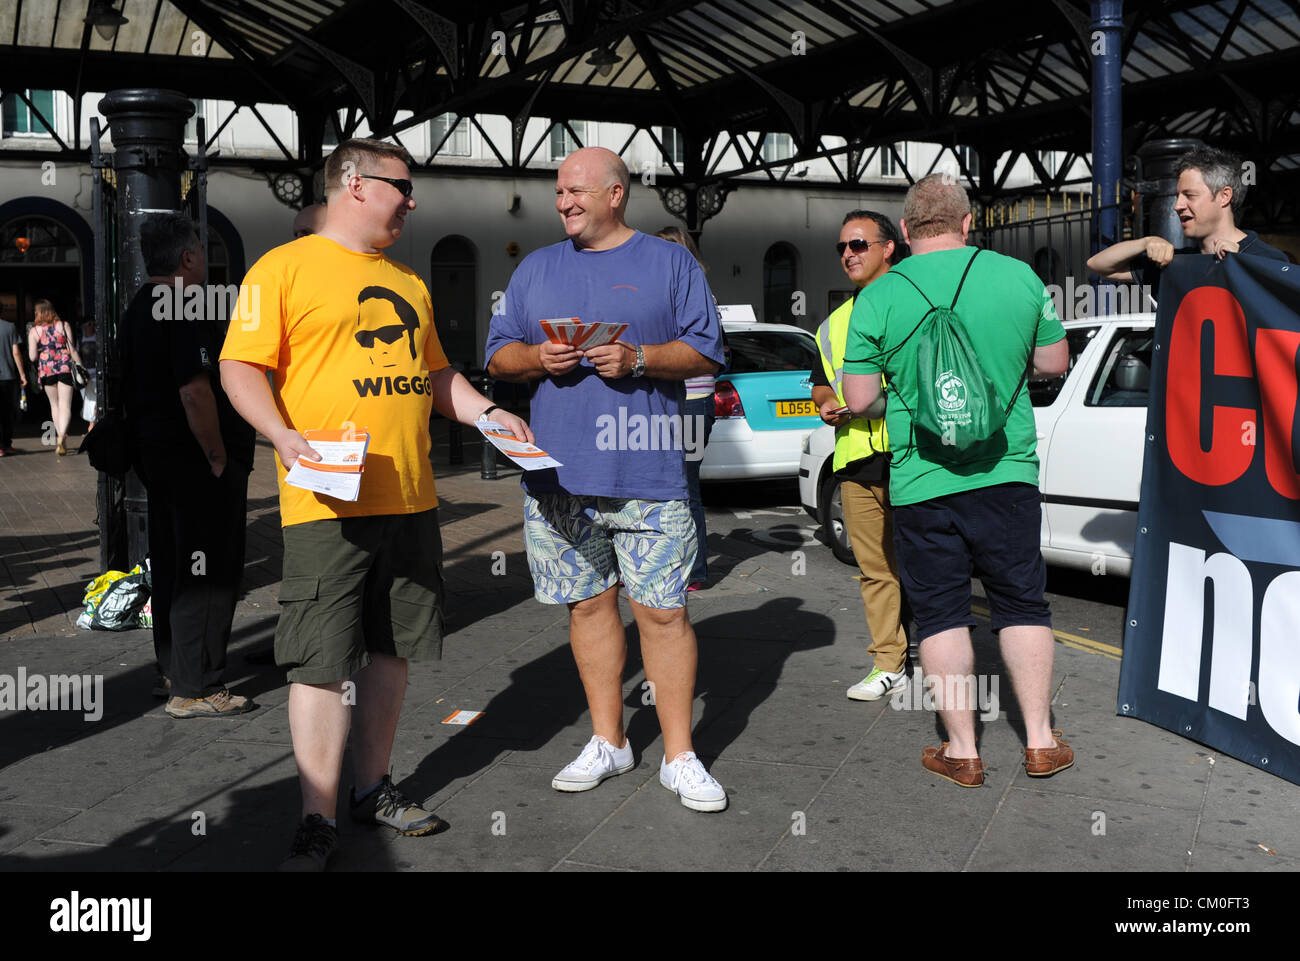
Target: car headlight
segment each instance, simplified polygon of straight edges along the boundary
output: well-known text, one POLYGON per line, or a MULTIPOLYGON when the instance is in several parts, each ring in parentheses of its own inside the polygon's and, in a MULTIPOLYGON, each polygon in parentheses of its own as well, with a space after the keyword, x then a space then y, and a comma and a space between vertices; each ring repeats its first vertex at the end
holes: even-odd
POLYGON ((802 453, 806 455, 810 453, 810 445, 811 431, 804 436, 801 447, 802 453))

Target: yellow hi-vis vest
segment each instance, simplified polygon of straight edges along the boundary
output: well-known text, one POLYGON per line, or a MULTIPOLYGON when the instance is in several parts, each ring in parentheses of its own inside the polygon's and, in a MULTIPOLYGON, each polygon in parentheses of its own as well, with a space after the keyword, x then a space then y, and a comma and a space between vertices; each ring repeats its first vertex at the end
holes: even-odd
MULTIPOLYGON (((877 453, 888 451, 888 435, 883 418, 874 420, 863 417, 855 417, 846 424, 836 428, 836 441, 832 467, 836 472, 849 464, 877 453)), ((854 301, 851 297, 833 312, 818 328, 816 337, 826 376, 836 395, 841 406, 845 403, 843 391, 843 373, 848 329, 854 301)))

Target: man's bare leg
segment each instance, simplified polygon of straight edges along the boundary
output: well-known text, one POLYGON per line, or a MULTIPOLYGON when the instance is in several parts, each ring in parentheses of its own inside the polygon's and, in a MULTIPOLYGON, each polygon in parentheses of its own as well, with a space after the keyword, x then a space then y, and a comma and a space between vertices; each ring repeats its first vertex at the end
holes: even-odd
POLYGON ((593 733, 606 739, 617 749, 625 745, 623 721, 622 683, 627 651, 625 633, 618 607, 618 593, 615 585, 596 597, 570 604, 570 642, 586 694, 592 719, 593 733))
POLYGON ((974 688, 967 679, 973 674, 974 656, 968 627, 960 627, 947 630, 926 638, 920 643, 920 657, 926 685, 933 684, 935 702, 948 737, 947 756, 951 758, 972 758, 978 756, 974 730, 974 705, 965 695, 974 688))
POLYGON ((401 711, 407 681, 408 663, 406 659, 383 654, 372 654, 370 664, 355 675, 356 693, 354 763, 355 786, 363 790, 379 782, 390 769, 392 747, 401 711))
POLYGON ((342 689, 343 681, 318 685, 291 683, 288 710, 292 742, 300 779, 303 817, 315 813, 334 819, 342 761, 350 723, 351 707, 344 703, 342 689))
POLYGON ((1028 748, 1050 748, 1056 744, 1050 729, 1050 704, 1054 657, 1054 641, 1050 628, 1043 626, 1018 626, 1003 628, 1000 632, 1000 645, 1024 719, 1028 748))
POLYGON ((692 751, 691 720, 698 659, 697 641, 685 607, 674 609, 654 609, 630 601, 640 634, 642 654, 647 680, 651 682, 656 709, 664 739, 664 755, 670 762, 681 752, 692 751))

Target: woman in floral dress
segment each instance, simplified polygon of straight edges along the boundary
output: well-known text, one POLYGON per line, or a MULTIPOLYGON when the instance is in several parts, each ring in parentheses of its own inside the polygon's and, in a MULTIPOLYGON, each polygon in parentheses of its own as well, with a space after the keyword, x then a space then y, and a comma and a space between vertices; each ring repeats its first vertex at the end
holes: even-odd
POLYGON ((62 456, 67 453, 65 442, 71 418, 75 387, 72 374, 72 363, 82 364, 69 325, 59 317, 50 300, 39 300, 35 305, 35 323, 28 336, 29 357, 36 365, 40 385, 45 391, 49 399, 52 417, 57 436, 57 454, 62 456))

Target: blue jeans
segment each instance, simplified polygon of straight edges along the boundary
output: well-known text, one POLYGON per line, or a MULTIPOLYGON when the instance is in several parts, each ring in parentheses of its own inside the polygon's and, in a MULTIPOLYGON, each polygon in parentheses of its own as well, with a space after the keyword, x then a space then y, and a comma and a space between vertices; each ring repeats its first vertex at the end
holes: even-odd
MULTIPOLYGON (((688 583, 704 582, 708 579, 707 556, 707 535, 705 514, 702 502, 700 480, 701 458, 693 460, 687 457, 686 470, 689 505, 697 531, 698 545, 695 561, 688 578, 688 583)), ((704 416, 704 430, 702 435, 705 446, 714 423, 714 397, 710 395, 702 398, 684 401, 683 416, 704 416)), ((698 453, 703 454, 703 447, 698 453)))

